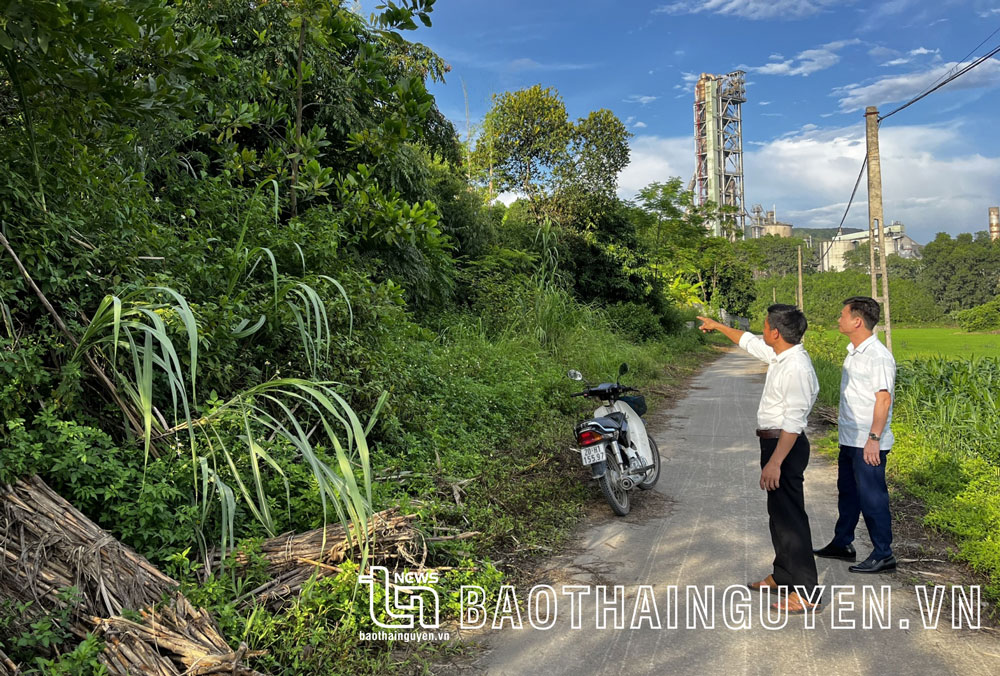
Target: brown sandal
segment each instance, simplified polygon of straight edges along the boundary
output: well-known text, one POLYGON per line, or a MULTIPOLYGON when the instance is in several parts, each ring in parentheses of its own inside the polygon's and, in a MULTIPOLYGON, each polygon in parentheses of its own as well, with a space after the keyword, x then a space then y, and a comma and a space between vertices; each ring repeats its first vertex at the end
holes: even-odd
POLYGON ((778 590, 778 586, 772 575, 770 573, 765 579, 758 582, 752 582, 747 585, 751 590, 760 591, 764 588, 769 588, 774 590, 778 590))

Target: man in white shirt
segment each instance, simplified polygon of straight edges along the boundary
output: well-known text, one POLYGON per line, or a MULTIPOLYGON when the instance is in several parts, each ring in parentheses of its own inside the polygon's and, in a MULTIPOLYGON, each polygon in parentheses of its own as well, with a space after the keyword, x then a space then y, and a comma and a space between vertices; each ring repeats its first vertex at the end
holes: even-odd
POLYGON ((850 339, 842 371, 838 425, 840 452, 838 460, 838 519, 833 540, 826 546, 813 552, 818 556, 855 562, 857 553, 852 545, 859 516, 863 515, 874 549, 865 561, 849 567, 849 571, 857 573, 876 573, 897 568, 891 548, 892 536, 888 494, 885 478, 886 457, 894 442, 890 426, 892 411, 896 366, 893 355, 872 333, 880 315, 879 305, 873 298, 860 296, 845 299, 839 321, 839 331, 850 339))
POLYGON ((804 315, 796 306, 777 304, 769 306, 762 337, 733 328, 700 316, 702 332, 718 330, 753 356, 769 364, 757 415, 760 441, 761 489, 766 490, 770 531, 775 554, 772 573, 763 580, 749 584, 751 589, 795 590, 774 606, 792 613, 801 613, 820 604, 816 597, 817 573, 812 547, 810 527, 804 504, 803 482, 810 451, 805 431, 808 416, 817 396, 819 385, 811 360, 800 342, 808 324, 804 315))

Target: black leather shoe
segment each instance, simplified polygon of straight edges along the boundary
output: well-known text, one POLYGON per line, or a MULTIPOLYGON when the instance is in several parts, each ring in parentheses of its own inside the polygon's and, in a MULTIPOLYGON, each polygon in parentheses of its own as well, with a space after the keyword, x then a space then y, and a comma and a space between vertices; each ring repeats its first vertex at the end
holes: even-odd
POLYGON ((840 547, 836 546, 831 543, 822 548, 813 550, 814 554, 820 557, 837 559, 851 562, 856 561, 856 551, 853 546, 849 544, 845 547, 840 547))
POLYGON ((877 573, 896 569, 896 558, 891 554, 889 557, 882 559, 875 559, 871 557, 860 563, 849 567, 848 570, 854 573, 877 573))

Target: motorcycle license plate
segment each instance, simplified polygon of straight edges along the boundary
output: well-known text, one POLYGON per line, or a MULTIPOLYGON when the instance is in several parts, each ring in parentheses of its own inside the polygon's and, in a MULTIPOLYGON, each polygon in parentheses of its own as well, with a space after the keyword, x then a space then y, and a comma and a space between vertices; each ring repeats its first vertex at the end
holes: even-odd
POLYGON ((605 449, 603 444, 595 444, 595 445, 581 448, 581 452, 582 464, 586 466, 605 460, 605 449))

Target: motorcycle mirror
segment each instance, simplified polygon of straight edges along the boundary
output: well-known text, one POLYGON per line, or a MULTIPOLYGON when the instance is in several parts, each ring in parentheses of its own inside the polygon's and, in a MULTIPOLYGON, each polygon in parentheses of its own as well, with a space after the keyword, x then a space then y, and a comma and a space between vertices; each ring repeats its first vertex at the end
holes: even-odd
POLYGON ((578 370, 573 369, 568 371, 568 377, 573 380, 578 381, 584 380, 582 375, 578 370))
POLYGON ((618 372, 619 376, 620 377, 628 372, 628 367, 627 363, 622 363, 619 368, 618 372))

